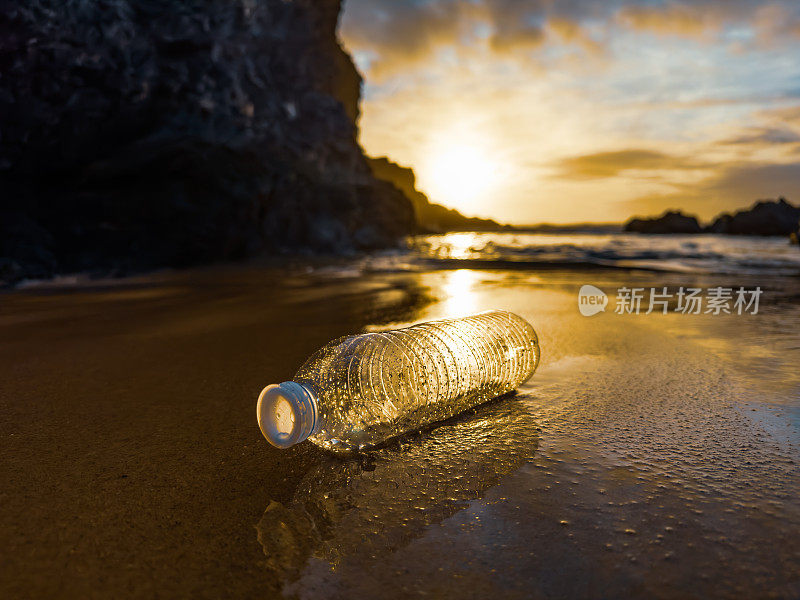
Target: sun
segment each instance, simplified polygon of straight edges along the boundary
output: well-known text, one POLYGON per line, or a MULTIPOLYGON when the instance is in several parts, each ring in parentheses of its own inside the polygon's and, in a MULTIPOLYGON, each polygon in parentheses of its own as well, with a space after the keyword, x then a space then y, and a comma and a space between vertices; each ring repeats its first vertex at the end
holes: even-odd
POLYGON ((425 190, 432 201, 470 213, 486 213, 491 200, 491 196, 497 185, 499 169, 497 163, 490 153, 480 146, 473 143, 450 143, 440 144, 432 149, 420 174, 420 186, 425 190))

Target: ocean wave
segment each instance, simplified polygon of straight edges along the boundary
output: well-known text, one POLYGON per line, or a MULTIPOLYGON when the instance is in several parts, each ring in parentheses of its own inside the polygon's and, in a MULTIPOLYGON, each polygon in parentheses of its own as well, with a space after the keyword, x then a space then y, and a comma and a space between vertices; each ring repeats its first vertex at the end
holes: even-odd
MULTIPOLYGON (((516 270, 558 268, 591 268, 703 273, 740 274, 800 275, 800 249, 781 238, 706 235, 684 236, 645 236, 633 234, 531 234, 509 233, 455 233, 442 235, 416 237, 410 241, 407 251, 383 256, 385 268, 436 269, 467 268, 516 270)), ((381 258, 371 266, 380 268, 381 258)))

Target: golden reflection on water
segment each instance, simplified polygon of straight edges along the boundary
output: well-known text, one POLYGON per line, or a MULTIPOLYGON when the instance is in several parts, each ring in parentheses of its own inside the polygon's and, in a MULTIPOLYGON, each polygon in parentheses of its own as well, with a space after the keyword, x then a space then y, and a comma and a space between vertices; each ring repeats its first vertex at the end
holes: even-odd
POLYGON ((477 294, 475 289, 479 281, 479 274, 469 269, 461 269, 454 271, 448 272, 442 287, 444 298, 441 310, 446 315, 453 317, 465 316, 480 312, 477 294))
POLYGON ((442 245, 446 247, 447 251, 447 258, 456 259, 463 259, 470 258, 475 251, 475 246, 479 239, 478 235, 474 233, 454 233, 441 237, 442 245))

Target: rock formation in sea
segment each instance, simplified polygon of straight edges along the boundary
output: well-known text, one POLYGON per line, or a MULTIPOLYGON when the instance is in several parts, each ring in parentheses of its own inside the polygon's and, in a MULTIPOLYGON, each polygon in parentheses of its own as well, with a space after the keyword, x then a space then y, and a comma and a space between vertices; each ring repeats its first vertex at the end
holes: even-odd
POLYGON ((741 235, 787 236, 797 231, 800 218, 800 209, 781 197, 777 200, 760 200, 748 209, 739 210, 733 214, 723 213, 716 217, 712 223, 704 227, 699 224, 697 218, 678 211, 668 211, 659 217, 630 219, 624 226, 625 231, 654 234, 673 233, 707 233, 741 235))
POLYGON ((708 232, 744 235, 774 235, 787 236, 796 231, 800 217, 800 209, 787 202, 783 197, 776 200, 759 200, 751 208, 738 211, 732 215, 724 213, 717 217, 708 228, 708 232))
POLYGON ((79 271, 109 274, 238 258, 262 252, 303 251, 343 252, 387 246, 414 228, 414 213, 409 201, 393 186, 374 177, 357 141, 356 125, 361 78, 336 38, 340 0, 115 0, 68 2, 61 0, 0 0, 0 113, 3 117, 0 143, 0 282, 79 271))
POLYGON ((385 157, 368 159, 373 173, 376 177, 392 184, 404 193, 413 205, 419 232, 428 233, 440 233, 450 231, 495 231, 504 229, 504 226, 491 219, 475 217, 468 217, 456 210, 431 202, 427 196, 416 188, 416 178, 413 170, 395 163, 385 157))
POLYGON ((652 234, 687 234, 700 233, 702 230, 696 218, 685 214, 680 211, 667 211, 659 217, 649 218, 631 218, 624 226, 624 231, 652 234))

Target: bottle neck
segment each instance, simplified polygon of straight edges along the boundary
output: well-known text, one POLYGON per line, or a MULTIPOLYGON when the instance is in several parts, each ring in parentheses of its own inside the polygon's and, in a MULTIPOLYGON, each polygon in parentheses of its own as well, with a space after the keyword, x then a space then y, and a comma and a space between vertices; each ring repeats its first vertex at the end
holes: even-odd
POLYGON ((316 394, 309 386, 293 381, 288 381, 266 386, 259 396, 257 407, 257 414, 259 426, 265 438, 274 446, 280 448, 287 448, 304 440, 315 433, 318 423, 318 400, 316 394))

